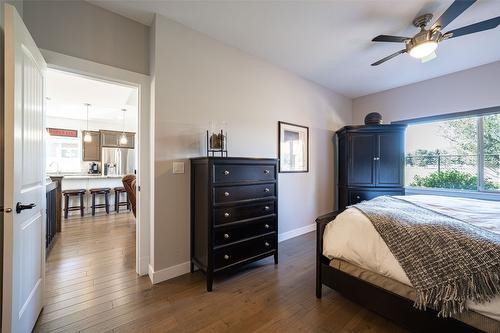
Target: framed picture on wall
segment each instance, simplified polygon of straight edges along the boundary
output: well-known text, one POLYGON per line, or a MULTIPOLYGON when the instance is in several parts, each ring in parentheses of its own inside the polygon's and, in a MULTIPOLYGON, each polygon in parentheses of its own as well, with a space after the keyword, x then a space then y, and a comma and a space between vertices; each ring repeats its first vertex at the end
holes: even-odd
POLYGON ((279 121, 278 124, 278 131, 279 139, 278 143, 279 165, 279 172, 286 173, 309 172, 309 131, 308 127, 279 121))

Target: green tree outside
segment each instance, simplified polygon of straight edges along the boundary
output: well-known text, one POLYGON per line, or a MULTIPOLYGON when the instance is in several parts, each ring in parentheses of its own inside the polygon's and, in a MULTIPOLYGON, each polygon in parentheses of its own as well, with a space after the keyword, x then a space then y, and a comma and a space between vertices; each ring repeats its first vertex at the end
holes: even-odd
MULTIPOLYGON (((406 161, 408 166, 417 167, 425 167, 435 165, 443 161, 454 166, 458 166, 458 170, 442 170, 438 166, 438 170, 426 176, 422 176, 416 175, 410 185, 419 187, 442 188, 477 190, 478 182, 477 172, 472 173, 465 171, 467 166, 471 165, 467 162, 468 158, 477 156, 478 152, 477 142, 478 128, 477 118, 464 118, 445 122, 440 127, 440 133, 442 137, 453 143, 456 152, 452 155, 443 150, 435 150, 431 151, 423 149, 419 149, 407 155, 406 161)), ((500 170, 500 114, 483 116, 483 143, 485 176, 484 183, 485 190, 500 190, 500 184, 499 176, 500 170), (487 175, 497 175, 492 178, 488 178, 487 175)))

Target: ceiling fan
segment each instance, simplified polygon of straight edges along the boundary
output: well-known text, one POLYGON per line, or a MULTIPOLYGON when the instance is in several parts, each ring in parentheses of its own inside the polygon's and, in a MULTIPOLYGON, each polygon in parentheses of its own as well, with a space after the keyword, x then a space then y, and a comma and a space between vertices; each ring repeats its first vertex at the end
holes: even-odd
POLYGON ((496 28, 500 23, 500 16, 443 33, 442 30, 456 18, 477 1, 475 0, 456 0, 451 5, 429 29, 425 28, 431 20, 433 16, 432 14, 425 14, 418 17, 413 20, 413 25, 421 29, 417 34, 412 37, 405 37, 385 35, 380 35, 372 39, 373 42, 386 42, 405 43, 405 48, 386 57, 370 65, 377 66, 401 54, 407 53, 416 58, 421 59, 435 55, 434 53, 439 43, 445 40, 487 30, 496 28))

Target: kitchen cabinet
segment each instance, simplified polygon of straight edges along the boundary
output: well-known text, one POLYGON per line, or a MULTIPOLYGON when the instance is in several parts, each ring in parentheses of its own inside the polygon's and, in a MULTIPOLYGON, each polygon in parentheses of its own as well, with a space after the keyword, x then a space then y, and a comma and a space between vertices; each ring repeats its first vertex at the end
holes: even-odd
POLYGON ((82 132, 82 161, 101 161, 101 136, 100 132, 96 131, 89 131, 91 138, 91 142, 87 142, 83 141, 83 136, 84 132, 82 132))
POLYGON ((53 245, 53 241, 56 235, 57 229, 57 222, 58 211, 57 200, 60 193, 58 190, 58 182, 52 182, 46 185, 46 250, 53 245))
POLYGON ((118 147, 124 148, 128 148, 133 149, 135 144, 135 133, 125 132, 125 136, 127 137, 127 143, 123 145, 119 143, 119 139, 121 135, 121 133, 119 134, 118 139, 119 146, 118 147))
POLYGON ((128 148, 133 149, 135 144, 135 133, 129 132, 125 132, 125 136, 127 137, 127 144, 120 144, 120 138, 123 132, 118 131, 100 130, 101 136, 101 143, 102 147, 109 147, 128 148))

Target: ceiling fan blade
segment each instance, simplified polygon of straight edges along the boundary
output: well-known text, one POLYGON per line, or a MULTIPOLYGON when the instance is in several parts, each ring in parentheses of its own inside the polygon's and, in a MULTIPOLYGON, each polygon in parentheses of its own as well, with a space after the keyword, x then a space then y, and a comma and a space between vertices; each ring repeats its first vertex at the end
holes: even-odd
POLYGON ((453 38, 474 33, 483 31, 493 29, 500 25, 500 16, 483 21, 453 30, 447 32, 443 35, 447 38, 453 38))
POLYGON ((403 49, 384 58, 376 62, 371 64, 371 66, 377 66, 397 56, 401 54, 406 53, 406 49, 403 49))
POLYGON ((431 30, 439 26, 443 29, 473 4, 477 1, 475 0, 455 0, 433 25, 431 30))
POLYGON ((373 42, 404 42, 407 40, 408 40, 412 38, 406 37, 397 36, 383 35, 379 35, 372 39, 373 42))

